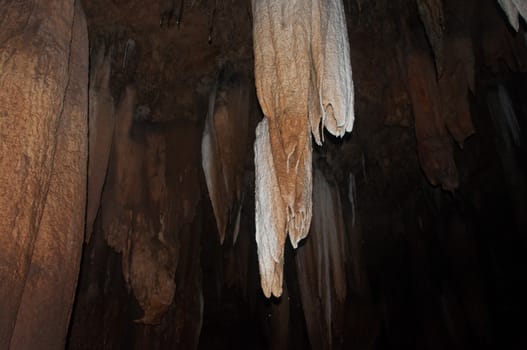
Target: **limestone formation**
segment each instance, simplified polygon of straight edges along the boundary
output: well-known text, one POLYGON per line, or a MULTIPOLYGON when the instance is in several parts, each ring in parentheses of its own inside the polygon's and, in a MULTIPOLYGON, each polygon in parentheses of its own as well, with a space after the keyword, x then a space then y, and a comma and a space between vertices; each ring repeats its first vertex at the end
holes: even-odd
POLYGON ((338 324, 339 314, 345 300, 347 289, 346 269, 347 249, 347 243, 339 191, 334 182, 327 179, 320 169, 315 168, 314 172, 313 195, 313 218, 310 233, 303 246, 299 248, 295 259, 297 267, 301 298, 309 336, 312 348, 323 349, 332 349, 333 328, 342 328, 343 324, 338 324))
POLYGON ((232 71, 232 68, 224 68, 220 74, 210 94, 208 111, 203 134, 201 148, 203 169, 211 202, 215 216, 221 244, 225 239, 227 229, 232 235, 233 242, 235 242, 239 231, 239 225, 243 196, 243 182, 245 174, 245 165, 249 151, 249 88, 247 80, 242 76, 232 71))
POLYGON ((527 20, 527 1, 523 0, 498 0, 499 4, 505 13, 508 19, 511 26, 517 31, 519 30, 519 26, 520 24, 519 19, 520 15, 524 20, 527 20))
POLYGON ((352 129, 354 119, 353 102, 353 89, 348 36, 342 0, 328 2, 316 0, 289 1, 281 0, 253 0, 253 37, 256 87, 259 101, 266 119, 260 123, 255 146, 256 178, 257 185, 256 196, 257 237, 263 290, 266 296, 279 296, 281 292, 283 245, 287 234, 294 248, 307 236, 311 220, 311 193, 312 189, 311 156, 311 133, 318 144, 322 144, 324 127, 333 135, 341 137, 352 129))
POLYGON ((53 349, 64 348, 79 270, 85 220, 87 154, 88 64, 88 35, 84 13, 78 1, 54 0, 50 1, 34 1, 30 12, 23 2, 11 2, 8 6, 3 3, 0 10, 2 21, 0 31, 0 270, 0 349, 53 349))
POLYGON ((88 177, 88 192, 86 222, 86 241, 89 241, 93 228, 94 223, 99 209, 103 187, 106 177, 111 150, 115 123, 115 112, 114 101, 110 89, 109 83, 111 72, 111 49, 106 50, 105 45, 99 45, 96 52, 92 52, 91 61, 89 99, 89 152, 88 177))

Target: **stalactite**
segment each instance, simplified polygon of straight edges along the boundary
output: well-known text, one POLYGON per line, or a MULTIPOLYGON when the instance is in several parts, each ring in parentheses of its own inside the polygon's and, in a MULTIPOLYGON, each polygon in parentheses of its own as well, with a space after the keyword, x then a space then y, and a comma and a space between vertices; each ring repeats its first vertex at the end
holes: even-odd
POLYGON ((202 165, 217 225, 220 242, 223 243, 228 229, 232 234, 234 243, 236 240, 239 220, 242 206, 244 169, 248 153, 249 141, 248 121, 249 117, 249 92, 247 80, 240 75, 233 72, 232 68, 226 67, 222 71, 210 95, 208 113, 206 118, 201 147, 202 157, 202 165))
MULTIPOLYGON (((134 230, 132 234, 129 255, 129 262, 125 265, 128 270, 127 274, 128 278, 126 282, 130 285, 135 296, 141 307, 144 311, 144 314, 137 322, 149 324, 156 324, 160 322, 162 317, 172 302, 176 288, 174 277, 177 266, 174 262, 174 255, 171 251, 170 246, 165 246, 162 241, 156 239, 157 233, 144 215, 139 215, 135 218, 134 225, 134 230)), ((167 234, 163 232, 159 234, 167 234)))
POLYGON ((162 317, 172 302, 176 288, 174 277, 177 269, 181 250, 175 233, 178 223, 175 219, 177 215, 175 206, 172 202, 176 200, 171 197, 165 177, 167 164, 165 140, 163 134, 149 132, 145 136, 144 145, 143 171, 140 181, 145 189, 141 206, 133 208, 133 216, 132 229, 128 238, 130 242, 128 250, 129 258, 124 262, 123 267, 128 269, 126 276, 136 298, 144 311, 143 317, 137 321, 148 324, 155 324, 160 322, 162 317))
POLYGON ((444 22, 443 5, 442 0, 416 0, 420 17, 425 29, 429 42, 434 54, 436 69, 439 76, 442 74, 443 67, 444 45, 443 37, 444 27, 444 22))
POLYGON ((445 33, 443 37, 444 47, 443 72, 438 78, 439 91, 441 98, 443 119, 450 134, 461 147, 464 141, 475 132, 471 117, 470 106, 468 97, 469 91, 475 93, 475 59, 471 36, 471 30, 475 8, 475 1, 469 0, 464 2, 454 1, 447 1, 444 6, 449 15, 445 20, 445 33))
POLYGON ((486 2, 480 5, 485 6, 484 10, 490 14, 480 18, 481 38, 481 46, 483 50, 482 54, 483 64, 491 69, 493 73, 503 72, 505 68, 516 72, 520 71, 523 72, 527 71, 527 50, 521 34, 515 35, 510 35, 510 26, 504 17, 492 2, 486 2))
POLYGON ((224 239, 227 226, 228 216, 228 211, 230 207, 230 203, 225 203, 227 198, 222 168, 221 157, 219 151, 219 146, 214 123, 214 109, 218 85, 217 81, 210 94, 208 112, 205 122, 205 126, 202 138, 201 150, 202 156, 202 165, 209 194, 216 221, 219 236, 222 243, 224 239))
POLYGON ((175 15, 176 19, 176 23, 178 26, 179 27, 182 21, 184 9, 185 0, 179 0, 179 5, 178 3, 177 11, 175 15))
POLYGON ((252 4, 253 14, 253 39, 255 62, 255 75, 258 98, 265 117, 258 128, 255 147, 256 177, 256 204, 257 239, 263 289, 265 296, 280 296, 282 275, 283 246, 287 233, 294 248, 306 236, 311 222, 311 131, 316 142, 320 145, 323 139, 322 130, 324 126, 332 135, 341 136, 352 129, 354 119, 353 108, 353 87, 347 30, 342 0, 328 2, 303 0, 294 2, 281 0, 254 0, 252 4))
POLYGON ((215 17, 217 9, 217 0, 214 0, 214 5, 212 10, 209 15, 208 22, 208 43, 211 44, 212 42, 214 31, 214 25, 215 17))
MULTIPOLYGON (((506 130, 513 144, 520 147, 520 138, 521 132, 512 101, 505 87, 501 83, 498 87, 498 94, 503 116, 504 116, 502 123, 504 125, 498 128, 500 130, 506 130)), ((500 136, 505 138, 508 136, 502 135, 500 136)), ((494 122, 498 122, 498 118, 494 118, 497 120, 494 122)))
POLYGON ((102 225, 106 241, 110 247, 123 254, 123 260, 127 260, 127 248, 130 244, 129 239, 129 228, 132 227, 133 215, 132 209, 136 207, 139 201, 137 197, 140 186, 138 182, 142 155, 142 150, 129 137, 133 123, 133 114, 136 98, 135 88, 130 86, 125 89, 124 95, 116 111, 113 147, 105 189, 102 196, 101 211, 102 225))
POLYGON ((108 245, 122 254, 122 270, 125 281, 135 296, 145 314, 136 322, 151 324, 159 323, 172 302, 177 288, 175 277, 179 265, 182 261, 193 260, 197 251, 190 249, 181 249, 182 227, 191 223, 194 219, 196 206, 200 195, 198 170, 199 138, 196 125, 182 121, 166 123, 162 125, 151 124, 133 119, 136 112, 136 94, 134 86, 128 86, 117 109, 113 148, 107 180, 103 195, 101 209, 102 228, 108 245), (177 155, 178 162, 171 162, 166 154, 177 155))
POLYGON ((280 194, 278 182, 272 156, 268 123, 267 119, 263 119, 259 124, 256 130, 255 152, 255 164, 256 182, 255 186, 256 206, 255 210, 256 236, 262 289, 265 296, 270 297, 271 293, 278 297, 282 292, 283 260, 283 247, 286 237, 286 206, 280 194))
MULTIPOLYGON (((131 137, 136 100, 134 87, 128 87, 117 111, 112 162, 108 179, 108 187, 103 196, 102 213, 103 228, 106 240, 111 247, 122 254, 122 265, 125 281, 130 286, 145 314, 139 321, 145 323, 157 323, 170 304, 175 290, 174 276, 176 267, 173 260, 177 255, 171 254, 169 249, 163 244, 163 237, 169 235, 156 227, 167 229, 166 225, 153 221, 157 218, 144 210, 145 202, 151 207, 160 209, 162 196, 165 192, 164 169, 158 169, 166 161, 155 156, 159 147, 164 147, 162 138, 143 144, 131 137), (153 178, 144 172, 148 171, 164 175, 159 179, 153 178), (147 164, 152 161, 157 164, 147 164)), ((166 215, 163 219, 167 220, 171 217, 166 215)))
POLYGON ((350 171, 349 178, 348 198, 349 200, 351 205, 352 213, 352 225, 354 228, 356 221, 356 193, 357 191, 355 178, 354 174, 350 171))
POLYGON ((496 132, 496 139, 497 149, 504 171, 506 183, 508 184, 511 197, 518 201, 525 208, 525 198, 523 194, 525 191, 525 184, 517 159, 515 148, 520 145, 521 137, 521 133, 512 101, 506 88, 501 84, 487 92, 487 103, 496 132))
POLYGON ((299 248, 295 258, 302 302, 312 348, 323 349, 332 349, 333 330, 342 328, 343 324, 338 324, 339 313, 345 301, 347 290, 347 283, 345 267, 347 258, 347 243, 339 191, 334 182, 329 182, 321 170, 315 168, 314 172, 313 195, 313 215, 310 233, 304 245, 299 248))
POLYGON ((408 88, 411 96, 415 125, 419 159, 423 171, 432 185, 440 185, 446 190, 453 191, 458 185, 458 177, 457 168, 453 158, 452 143, 443 120, 439 91, 436 81, 433 64, 425 51, 416 51, 410 53, 407 59, 408 88))
POLYGON ((505 13, 511 26, 517 31, 519 30, 519 16, 520 16, 527 21, 527 1, 523 0, 497 0, 499 4, 505 13))
POLYGON ((501 84, 488 90, 486 98, 488 107, 495 130, 495 140, 496 148, 500 161, 503 174, 504 183, 509 193, 511 200, 514 204, 516 220, 520 232, 527 232, 521 229, 526 227, 525 214, 527 211, 527 185, 525 177, 525 173, 519 160, 518 151, 521 146, 522 140, 522 133, 516 115, 513 101, 506 87, 501 84))
MULTIPOLYGON (((170 27, 174 18, 176 23, 179 28, 183 18, 183 14, 184 10, 185 0, 160 0, 159 4, 160 20, 160 26, 163 27, 163 26, 170 27)), ((191 4, 194 5, 194 0, 191 4)))
MULTIPOLYGON (((349 259, 352 270, 352 281, 351 285, 353 290, 356 295, 364 296, 368 295, 369 285, 366 269, 363 259, 363 242, 364 244, 360 219, 358 192, 355 175, 351 172, 350 172, 348 180, 348 203, 349 203, 352 215, 351 220, 349 219, 349 215, 344 215, 347 225, 350 249, 349 259)), ((343 206, 343 214, 350 210, 343 206)))
POLYGON ((470 34, 470 24, 473 13, 474 4, 471 0, 461 2, 457 1, 419 0, 417 5, 422 22, 435 58, 435 64, 442 107, 440 111, 448 130, 461 147, 465 139, 474 133, 474 128, 472 124, 468 99, 468 87, 474 92, 474 69, 475 61, 470 34), (449 13, 448 18, 443 17, 445 12, 449 13))
POLYGON ((468 98, 469 89, 473 84, 473 75, 474 59, 471 44, 469 38, 461 38, 457 39, 452 39, 447 45, 452 56, 445 58, 446 63, 443 75, 438 84, 441 97, 443 111, 442 112, 446 126, 450 134, 458 144, 462 146, 465 140, 475 132, 471 117, 470 106, 468 98))
POLYGON ((310 97, 315 104, 320 103, 320 111, 316 105, 309 106, 309 113, 313 135, 317 144, 321 145, 323 138, 322 130, 324 127, 332 134, 336 136, 343 136, 345 132, 351 132, 354 120, 354 101, 352 76, 346 20, 342 0, 327 3, 323 1, 313 1, 312 34, 311 40, 314 69, 314 76, 315 82, 310 84, 310 97))
POLYGON ((136 44, 135 40, 131 39, 128 39, 125 45, 121 69, 124 71, 127 67, 135 54, 136 44))
POLYGON ((109 83, 111 71, 112 48, 107 49, 103 43, 92 54, 91 59, 89 101, 89 152, 88 175, 88 192, 86 222, 86 241, 89 241, 93 228, 93 224, 96 218, 100 205, 102 191, 107 172, 108 165, 112 143, 115 124, 115 114, 114 101, 110 90, 109 83))

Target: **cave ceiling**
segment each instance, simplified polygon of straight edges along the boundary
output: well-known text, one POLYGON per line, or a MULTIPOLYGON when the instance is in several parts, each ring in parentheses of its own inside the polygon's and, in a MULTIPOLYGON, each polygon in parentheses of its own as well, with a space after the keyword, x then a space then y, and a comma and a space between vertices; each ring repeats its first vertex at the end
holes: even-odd
POLYGON ((208 94, 221 66, 227 62, 235 62, 238 69, 249 72, 252 68, 251 16, 250 2, 242 1, 215 1, 207 0, 185 1, 180 23, 177 23, 177 12, 162 17, 162 1, 143 2, 139 1, 96 0, 83 2, 89 25, 91 47, 102 41, 112 52, 114 71, 111 82, 114 93, 119 94, 125 84, 134 81, 138 90, 138 105, 148 105, 151 113, 147 119, 156 122, 176 119, 201 120, 205 117, 208 94), (127 45, 130 39, 134 41, 135 48, 123 68, 123 62, 127 45))

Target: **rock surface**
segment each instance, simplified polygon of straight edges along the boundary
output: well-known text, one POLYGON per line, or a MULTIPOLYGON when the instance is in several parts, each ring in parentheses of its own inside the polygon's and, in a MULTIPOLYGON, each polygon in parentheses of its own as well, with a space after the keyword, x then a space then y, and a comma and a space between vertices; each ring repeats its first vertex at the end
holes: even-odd
POLYGON ((2 24, 0 32, 0 131, 0 226, 0 281, 0 349, 55 349, 64 347, 78 278, 85 221, 87 149, 88 48, 86 19, 79 2, 58 0, 56 1, 15 2, 7 6, 3 4, 0 13, 2 24), (32 5, 32 11, 28 11, 27 5, 32 5))

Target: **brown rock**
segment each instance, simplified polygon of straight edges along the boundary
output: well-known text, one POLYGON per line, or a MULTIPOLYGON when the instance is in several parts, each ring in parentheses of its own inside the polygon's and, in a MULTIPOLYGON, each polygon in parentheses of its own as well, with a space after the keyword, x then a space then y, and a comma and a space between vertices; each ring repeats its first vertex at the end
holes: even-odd
POLYGON ((458 185, 458 175, 452 152, 452 143, 446 129, 442 114, 439 91, 436 80, 433 64, 430 57, 424 52, 414 51, 407 56, 408 74, 408 87, 412 101, 419 158, 421 166, 426 176, 432 185, 440 185, 446 190, 454 190, 458 185))
POLYGON ((87 29, 84 14, 79 2, 57 1, 34 1, 32 11, 28 11, 23 2, 15 2, 1 9, 3 19, 0 52, 0 131, 0 170, 0 251, 0 349, 56 349, 64 347, 77 279, 83 238, 87 156, 87 101, 88 67, 87 29))
POLYGON ((106 178, 108 165, 112 143, 115 124, 115 114, 114 101, 110 91, 109 82, 111 71, 111 54, 107 53, 104 45, 100 45, 92 56, 91 61, 89 98, 89 152, 88 177, 88 192, 86 222, 86 241, 89 241, 100 205, 103 186, 106 178))

